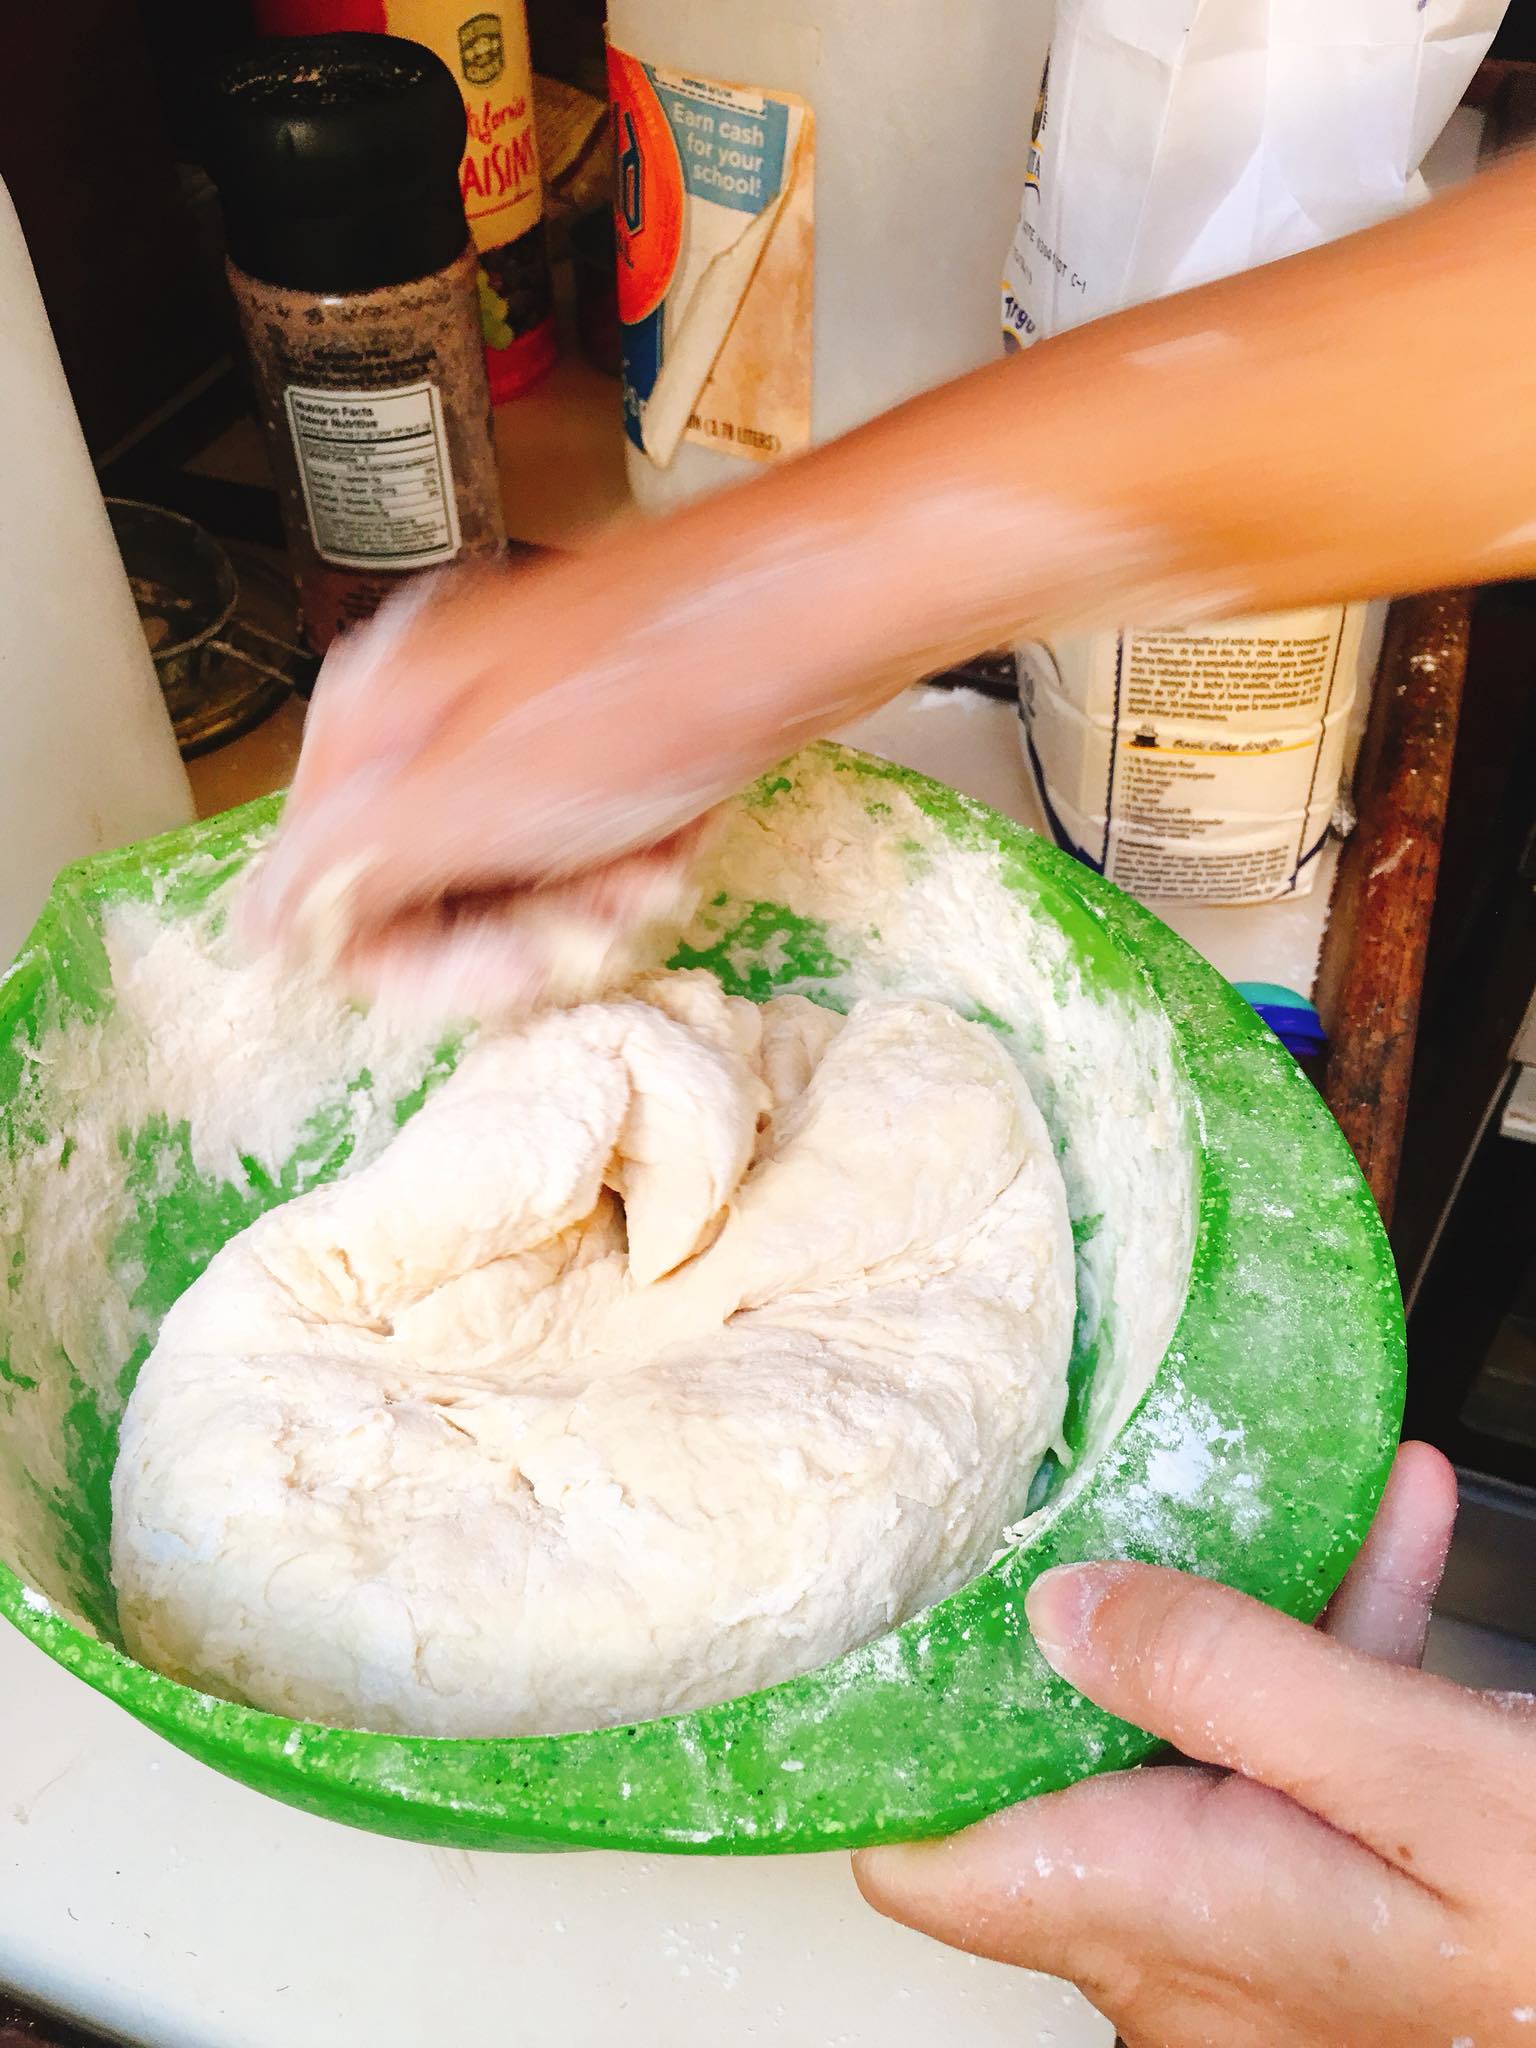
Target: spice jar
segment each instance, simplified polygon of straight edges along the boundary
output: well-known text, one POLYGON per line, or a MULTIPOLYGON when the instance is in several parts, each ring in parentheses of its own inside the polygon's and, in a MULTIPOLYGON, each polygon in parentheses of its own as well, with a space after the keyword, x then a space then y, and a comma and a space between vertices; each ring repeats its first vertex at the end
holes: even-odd
POLYGON ((210 165, 224 203, 229 278, 248 346, 257 400, 298 580, 305 637, 321 652, 340 629, 369 616, 394 584, 415 571, 464 558, 499 556, 505 540, 476 293, 477 264, 460 196, 458 166, 466 132, 462 99, 444 64, 422 47, 390 36, 344 34, 265 41, 223 67, 216 84, 210 165))
POLYGON ((264 34, 308 34, 344 29, 395 34, 431 48, 457 77, 468 123, 459 173, 466 214, 479 254, 479 306, 492 402, 498 406, 534 385, 554 364, 556 351, 552 288, 542 220, 542 192, 528 33, 522 0, 503 0, 468 12, 454 0, 254 0, 254 22, 264 34))

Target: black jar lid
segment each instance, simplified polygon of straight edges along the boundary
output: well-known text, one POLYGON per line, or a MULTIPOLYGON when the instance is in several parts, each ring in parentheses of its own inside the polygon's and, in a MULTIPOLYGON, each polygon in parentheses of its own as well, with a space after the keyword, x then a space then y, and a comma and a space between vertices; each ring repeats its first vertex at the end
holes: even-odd
POLYGON ((467 129, 461 92, 446 64, 425 47, 398 37, 367 33, 262 39, 221 64, 212 81, 206 164, 222 194, 227 252, 236 267, 271 284, 331 295, 379 289, 429 275, 459 257, 469 239, 458 174, 467 129))

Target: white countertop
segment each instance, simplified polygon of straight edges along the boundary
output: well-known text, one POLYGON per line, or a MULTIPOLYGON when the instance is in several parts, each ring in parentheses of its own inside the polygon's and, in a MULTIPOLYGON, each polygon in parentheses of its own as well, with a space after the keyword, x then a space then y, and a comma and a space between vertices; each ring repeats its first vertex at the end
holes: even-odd
POLYGON ((944 1950, 875 1917, 857 1897, 845 1858, 673 1859, 604 1854, 466 1854, 385 1840, 286 1809, 182 1756, 7 1629, 0 1629, 0 1889, 0 1983, 133 2041, 171 2048, 487 2048, 929 2048, 1110 2048, 1111 2030, 1066 1986, 944 1950))

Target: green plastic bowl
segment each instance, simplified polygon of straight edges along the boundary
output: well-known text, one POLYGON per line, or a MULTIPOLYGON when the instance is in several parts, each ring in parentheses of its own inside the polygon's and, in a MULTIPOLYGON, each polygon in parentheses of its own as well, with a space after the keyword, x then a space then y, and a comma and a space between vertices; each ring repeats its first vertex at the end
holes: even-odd
MULTIPOLYGON (((346 1170, 357 1119, 321 1102, 283 1173, 199 1174, 187 1138, 151 1105, 111 1139, 124 1162, 123 1207, 79 1231, 48 1223, 98 1089, 59 1094, 57 1048, 117 1014, 106 930, 121 905, 158 921, 217 916, 221 890, 272 826, 273 801, 67 871, 0 995, 0 1264, 0 1610, 47 1654, 192 1755, 283 1802, 384 1834, 467 1848, 587 1847, 733 1853, 826 1849, 947 1832, 1021 1798, 1147 1757, 1152 1740, 1095 1708, 1049 1672, 1027 1633, 1022 1594, 1039 1571, 1063 1561, 1135 1555, 1218 1577, 1302 1618, 1316 1616, 1358 1548, 1382 1489, 1400 1421, 1404 1352, 1396 1276, 1373 1204, 1338 1129, 1280 1044, 1211 968, 1137 904, 1023 828, 908 771, 823 745, 763 783, 736 806, 699 921, 674 957, 755 998, 793 987, 835 1004, 892 989, 943 997, 998 1031, 1028 1074, 1058 1145, 1078 1242, 1079 1314, 1068 1430, 1073 1465, 1039 1475, 1032 1506, 988 1570, 949 1598, 821 1670, 704 1711, 598 1732, 503 1740, 408 1739, 299 1723, 200 1694, 132 1662, 117 1645, 108 1564, 111 1469, 121 1408, 164 1311, 234 1231, 298 1187, 346 1170), (69 1327, 42 1329, 20 1306, 45 1265, 69 1327)), ((379 1112, 395 1122, 422 1099, 420 1087, 379 1112)))

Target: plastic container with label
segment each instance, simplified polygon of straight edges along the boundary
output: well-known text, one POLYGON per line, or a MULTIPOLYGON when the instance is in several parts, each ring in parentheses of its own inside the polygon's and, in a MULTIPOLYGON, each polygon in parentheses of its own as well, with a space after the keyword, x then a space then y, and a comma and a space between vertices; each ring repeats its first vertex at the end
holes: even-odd
MULTIPOLYGON (((1213 0, 1060 0, 1048 69, 1042 75, 1019 214, 1004 267, 1000 307, 1004 348, 1020 349, 1121 309, 1293 255, 1402 211, 1424 194, 1419 162, 1454 108, 1496 30, 1504 0, 1401 0, 1251 9, 1213 0)), ((1327 605, 1213 622, 1136 621, 1020 649, 1025 748, 1054 835, 1082 860, 1143 900, 1246 904, 1307 895, 1316 885, 1336 815, 1347 819, 1347 787, 1380 646, 1384 605, 1327 605)), ((1219 349, 1228 345, 1218 328, 1179 345, 1219 349)), ((1147 351, 1147 406, 1156 407, 1156 350, 1147 351)), ((1320 477, 1331 452, 1317 448, 1320 477)))
POLYGON ((380 34, 272 39, 228 63, 217 83, 212 164, 224 204, 229 275, 249 350, 257 400, 300 590, 304 633, 319 653, 342 629, 368 616, 401 577, 459 559, 500 555, 506 542, 476 295, 477 258, 466 225, 457 169, 466 127, 460 91, 442 61, 415 43, 380 34))
POLYGON ((758 466, 835 435, 994 356, 998 269, 1016 214, 1038 76, 1050 28, 1052 0, 981 0, 892 9, 846 0, 609 0, 610 73, 618 155, 616 219, 630 480, 642 506, 661 508, 751 475, 758 466))

